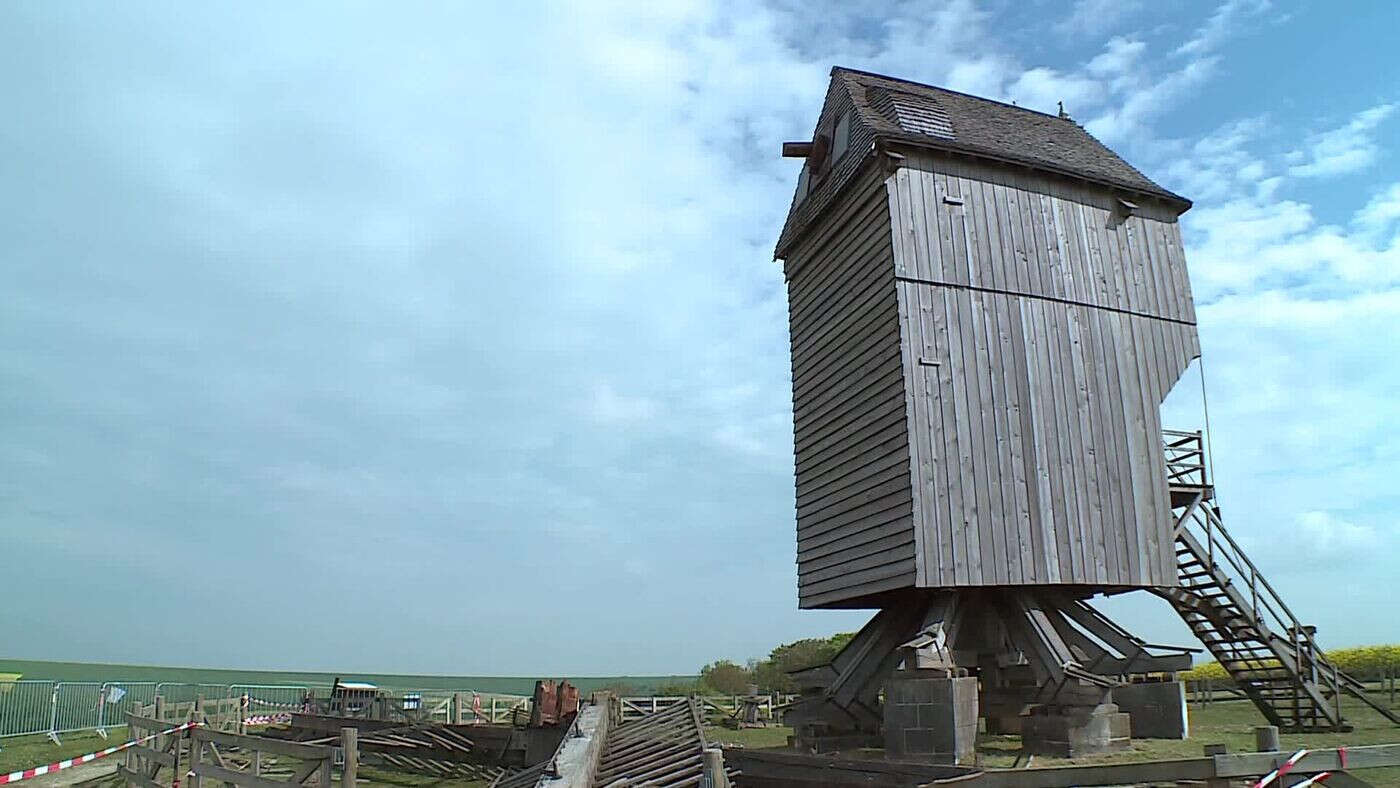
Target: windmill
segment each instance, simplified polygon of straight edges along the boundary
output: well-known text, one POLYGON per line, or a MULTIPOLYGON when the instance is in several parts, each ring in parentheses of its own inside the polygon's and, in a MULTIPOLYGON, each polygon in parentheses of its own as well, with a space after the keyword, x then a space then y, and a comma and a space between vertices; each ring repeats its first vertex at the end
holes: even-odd
POLYGON ((1344 730, 1338 698, 1360 686, 1321 657, 1311 628, 1300 623, 1222 526, 1206 470, 1200 432, 1163 432, 1159 406, 1201 350, 1178 220, 1192 203, 1151 181, 1061 112, 1053 115, 886 76, 836 67, 811 141, 784 143, 783 155, 805 160, 774 257, 783 261, 789 299, 796 473, 798 591, 800 608, 875 608, 876 615, 832 662, 797 674, 805 696, 789 715, 803 744, 841 746, 880 735, 895 754, 966 758, 979 715, 991 730, 1019 730, 1029 750, 1066 754, 1126 746, 1131 716, 1114 703, 1134 694, 1132 682, 1189 668, 1192 649, 1151 646, 1091 606, 1094 597, 1144 589, 1166 598, 1271 722, 1287 730, 1344 730))

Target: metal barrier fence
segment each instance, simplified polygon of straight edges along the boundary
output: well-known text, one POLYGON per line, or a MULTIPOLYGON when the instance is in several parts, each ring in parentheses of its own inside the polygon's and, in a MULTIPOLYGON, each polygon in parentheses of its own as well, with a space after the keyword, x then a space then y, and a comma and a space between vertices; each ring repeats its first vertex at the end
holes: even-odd
POLYGON ((104 685, 97 682, 58 682, 54 686, 49 733, 53 735, 98 727, 103 704, 102 694, 104 685))
POLYGON ((22 680, 18 681, 0 681, 0 737, 49 733, 53 705, 54 681, 43 681, 22 680))
POLYGON ((199 697, 211 698, 223 698, 229 696, 229 685, 200 683, 162 682, 157 684, 155 694, 163 697, 167 703, 192 703, 199 697))
POLYGON ((61 734, 92 730, 106 737, 108 730, 125 725, 125 715, 139 704, 151 705, 159 694, 170 704, 191 703, 200 697, 210 700, 237 698, 244 694, 250 695, 250 713, 262 713, 299 704, 310 688, 306 686, 269 685, 231 685, 166 682, 60 682, 37 680, 0 681, 0 738, 17 736, 46 734, 57 743, 61 734))
POLYGON ((314 689, 306 685, 271 685, 237 684, 228 686, 228 697, 240 697, 246 694, 249 698, 249 713, 269 713, 279 711, 300 710, 306 697, 314 689))
POLYGON ((105 737, 108 729, 125 726, 126 713, 134 711, 136 706, 153 703, 159 685, 154 682, 106 682, 102 689, 96 730, 105 737))
MULTIPOLYGON (((125 715, 139 705, 151 705, 159 695, 168 704, 191 703, 201 696, 207 701, 248 697, 247 714, 254 715, 300 710, 308 694, 321 698, 328 696, 330 685, 266 685, 244 684, 225 685, 172 682, 60 682, 40 680, 0 681, 0 737, 46 734, 57 742, 61 734, 92 729, 105 737, 110 729, 125 726, 125 715)), ((405 689, 382 687, 378 690, 393 699, 395 707, 426 720, 448 723, 457 720, 508 724, 515 718, 528 715, 530 697, 497 693, 444 689, 405 689)), ((624 713, 630 718, 658 711, 684 698, 646 696, 624 699, 624 713)), ((737 699, 727 699, 737 708, 737 699)))

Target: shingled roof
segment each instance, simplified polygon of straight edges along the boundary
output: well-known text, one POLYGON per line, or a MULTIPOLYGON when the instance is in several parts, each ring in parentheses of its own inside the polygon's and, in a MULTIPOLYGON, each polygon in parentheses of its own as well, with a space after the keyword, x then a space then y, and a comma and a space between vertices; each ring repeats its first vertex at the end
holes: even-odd
POLYGON ((832 70, 832 85, 817 130, 832 122, 829 117, 851 107, 858 122, 852 128, 850 161, 834 163, 831 173, 807 195, 796 196, 777 246, 776 256, 781 257, 802 229, 823 210, 855 173, 871 145, 884 140, 977 155, 1070 176, 1166 200, 1181 210, 1191 207, 1190 201, 1156 184, 1092 136, 1073 120, 945 89, 838 66, 832 70))

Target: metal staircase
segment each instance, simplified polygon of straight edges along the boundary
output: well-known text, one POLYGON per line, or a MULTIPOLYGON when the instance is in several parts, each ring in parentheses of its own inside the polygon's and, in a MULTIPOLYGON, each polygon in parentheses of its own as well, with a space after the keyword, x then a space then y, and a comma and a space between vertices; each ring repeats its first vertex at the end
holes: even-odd
POLYGON ((1303 626, 1223 526, 1206 471, 1201 433, 1166 431, 1164 444, 1175 523, 1175 543, 1180 587, 1157 589, 1174 607, 1209 651, 1271 723, 1286 732, 1351 731, 1341 712, 1341 694, 1351 694, 1399 725, 1400 716, 1366 696, 1363 685, 1328 661, 1314 639, 1315 627, 1303 626))

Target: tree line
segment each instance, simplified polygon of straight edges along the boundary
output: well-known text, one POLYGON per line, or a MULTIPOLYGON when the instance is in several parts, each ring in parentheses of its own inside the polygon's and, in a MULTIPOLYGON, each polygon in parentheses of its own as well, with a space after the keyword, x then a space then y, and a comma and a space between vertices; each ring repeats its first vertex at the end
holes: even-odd
MULTIPOLYGON (((855 633, 839 633, 826 638, 808 638, 774 647, 766 659, 752 659, 743 665, 727 659, 716 660, 702 667, 697 680, 667 683, 656 687, 654 691, 656 695, 747 695, 751 686, 756 686, 760 694, 797 692, 797 687, 788 674, 794 671, 827 663, 851 640, 855 633)), ((623 683, 606 687, 619 695, 633 695, 640 694, 635 687, 623 683)))

